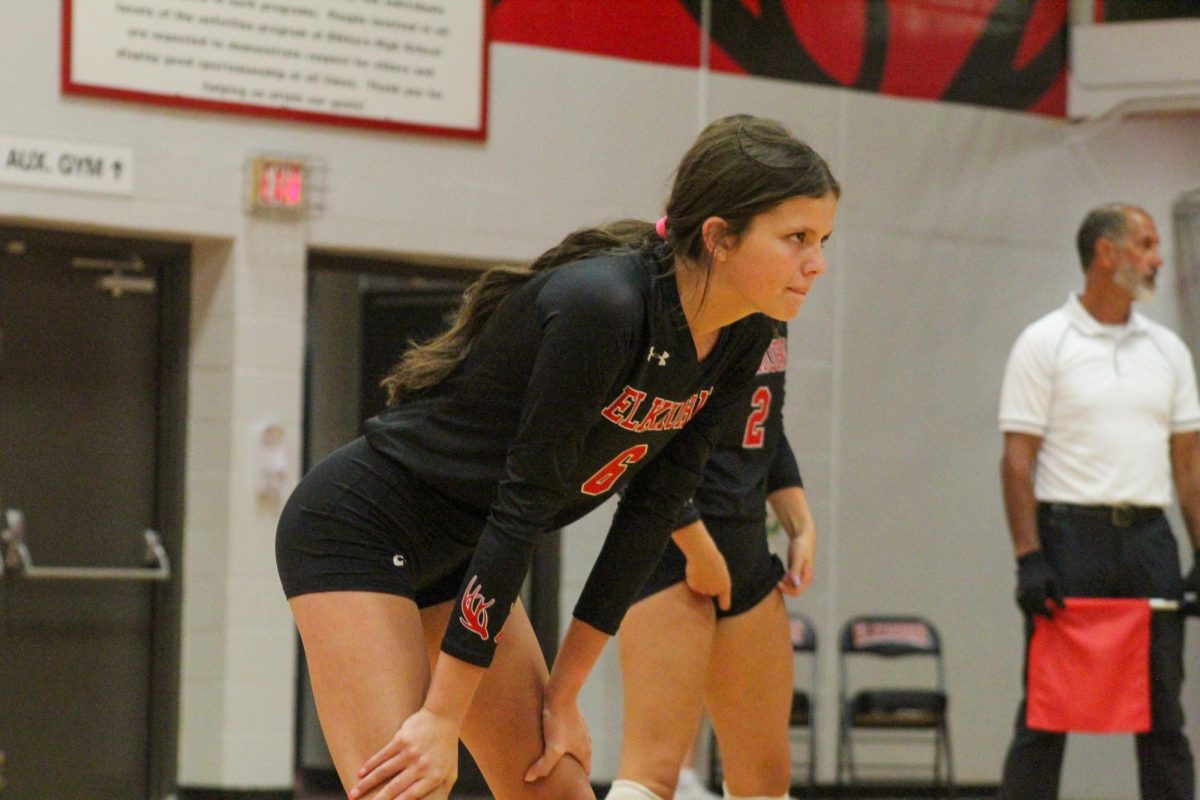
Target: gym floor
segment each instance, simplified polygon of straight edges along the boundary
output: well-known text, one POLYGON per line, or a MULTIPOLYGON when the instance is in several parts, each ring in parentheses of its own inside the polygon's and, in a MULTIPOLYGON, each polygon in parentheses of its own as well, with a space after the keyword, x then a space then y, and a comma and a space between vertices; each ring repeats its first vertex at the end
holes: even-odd
MULTIPOLYGON (((792 792, 792 797, 797 798, 813 797, 818 798, 875 798, 875 800, 911 800, 946 797, 944 793, 922 793, 918 790, 906 791, 900 794, 880 794, 870 793, 866 790, 843 790, 839 792, 835 787, 818 787, 814 793, 807 795, 798 788, 792 792)), ((299 790, 295 800, 345 800, 345 795, 341 791, 324 789, 299 790)), ((994 788, 974 787, 961 787, 956 794, 957 800, 977 800, 994 797, 994 788)), ((453 800, 491 800, 490 796, 468 795, 455 793, 451 795, 453 800)), ((597 790, 597 797, 601 800, 604 796, 604 787, 597 790)))

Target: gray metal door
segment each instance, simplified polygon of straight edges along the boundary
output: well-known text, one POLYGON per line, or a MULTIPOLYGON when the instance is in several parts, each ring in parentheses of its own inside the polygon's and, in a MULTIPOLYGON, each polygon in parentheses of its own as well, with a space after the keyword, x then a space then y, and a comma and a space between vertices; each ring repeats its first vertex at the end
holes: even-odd
POLYGON ((163 368, 175 359, 163 353, 162 274, 164 261, 186 259, 186 250, 157 244, 157 255, 142 256, 133 242, 0 229, 0 502, 5 570, 0 582, 0 750, 6 754, 0 800, 145 798, 159 795, 156 784, 164 784, 163 747, 154 740, 171 726, 163 720, 173 686, 161 680, 164 618, 172 615, 175 603, 165 553, 150 546, 145 533, 178 516, 163 505, 163 411, 174 406, 163 394, 163 368))

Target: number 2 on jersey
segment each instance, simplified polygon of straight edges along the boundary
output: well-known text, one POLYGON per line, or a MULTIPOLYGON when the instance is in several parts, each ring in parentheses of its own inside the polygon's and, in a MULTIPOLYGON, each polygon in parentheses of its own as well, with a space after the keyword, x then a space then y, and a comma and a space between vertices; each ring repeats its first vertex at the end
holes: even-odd
POLYGON ((630 466, 643 458, 650 448, 645 444, 638 444, 623 451, 611 460, 592 476, 582 484, 581 491, 586 494, 596 496, 608 491, 630 466))
POLYGON ((765 422, 769 413, 772 397, 770 388, 762 385, 754 392, 751 402, 751 411, 747 420, 742 443, 743 448, 762 448, 765 437, 765 422))

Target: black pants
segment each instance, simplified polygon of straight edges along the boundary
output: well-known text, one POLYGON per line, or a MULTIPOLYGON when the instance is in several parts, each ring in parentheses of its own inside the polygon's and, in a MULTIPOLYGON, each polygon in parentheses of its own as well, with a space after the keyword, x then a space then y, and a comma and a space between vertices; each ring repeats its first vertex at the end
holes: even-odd
MULTIPOLYGON (((1039 504, 1038 528, 1045 556, 1057 574, 1064 595, 1094 597, 1154 597, 1180 599, 1183 587, 1176 540, 1164 515, 1154 514, 1127 527, 1115 527, 1110 515, 1066 506, 1039 504)), ((1136 751, 1142 800, 1194 800, 1194 768, 1189 743, 1183 732, 1183 713, 1179 698, 1183 677, 1183 616, 1168 612, 1155 612, 1152 616, 1150 655, 1152 730, 1136 736, 1136 751)), ((1025 699, 1018 708, 1013 739, 1005 762, 1002 782, 997 797, 1001 800, 1054 800, 1057 796, 1066 735, 1029 729, 1025 723, 1025 699)), ((1033 621, 1026 619, 1026 661, 1033 621)))

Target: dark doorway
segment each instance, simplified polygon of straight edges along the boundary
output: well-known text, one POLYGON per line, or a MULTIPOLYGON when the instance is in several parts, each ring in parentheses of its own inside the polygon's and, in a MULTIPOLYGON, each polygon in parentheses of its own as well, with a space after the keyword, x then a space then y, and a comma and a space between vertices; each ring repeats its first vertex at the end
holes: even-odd
POLYGON ((182 523, 184 402, 190 254, 187 245, 0 227, 0 502, 5 568, 0 584, 0 749, 6 754, 4 800, 34 800, 45 797, 154 799, 169 794, 174 779, 178 686, 179 582, 164 567, 178 564, 182 523), (157 533, 167 561, 148 559, 147 530, 157 533))

